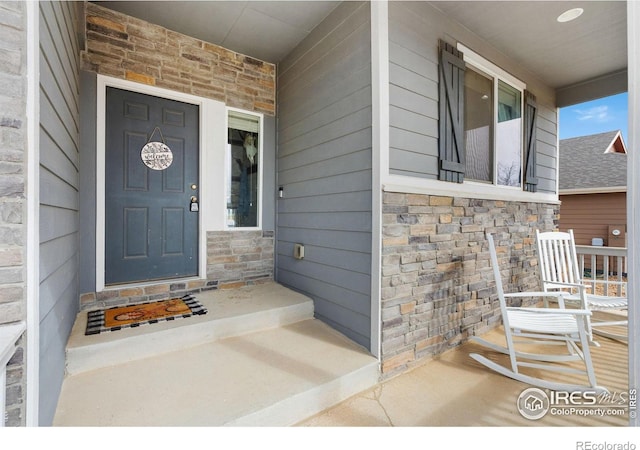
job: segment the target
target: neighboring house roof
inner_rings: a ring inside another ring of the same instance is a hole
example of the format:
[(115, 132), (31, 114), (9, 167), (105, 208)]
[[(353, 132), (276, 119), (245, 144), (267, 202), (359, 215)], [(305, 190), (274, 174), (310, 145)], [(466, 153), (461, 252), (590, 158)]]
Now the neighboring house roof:
[(594, 193), (601, 192), (619, 192), (626, 191), (627, 179), (627, 151), (620, 131), (612, 131), (603, 133), (560, 140), (559, 145), (560, 160), (559, 165), (559, 184), (560, 194)]

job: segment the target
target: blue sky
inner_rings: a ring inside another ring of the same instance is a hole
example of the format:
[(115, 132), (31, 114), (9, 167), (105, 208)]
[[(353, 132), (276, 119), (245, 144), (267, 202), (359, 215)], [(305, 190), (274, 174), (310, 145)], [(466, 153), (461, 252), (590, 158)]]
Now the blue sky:
[(559, 138), (563, 139), (600, 133), (615, 130), (621, 130), (625, 144), (628, 140), (627, 130), (628, 124), (627, 92), (609, 97), (567, 107), (560, 109), (560, 125)]

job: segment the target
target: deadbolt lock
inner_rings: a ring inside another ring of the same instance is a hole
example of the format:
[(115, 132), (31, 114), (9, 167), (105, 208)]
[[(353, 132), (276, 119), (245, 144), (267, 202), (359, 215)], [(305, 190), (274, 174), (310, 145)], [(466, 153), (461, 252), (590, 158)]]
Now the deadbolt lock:
[(199, 211), (199, 207), (198, 200), (196, 196), (191, 196), (190, 203), (190, 211), (193, 212), (197, 212)]

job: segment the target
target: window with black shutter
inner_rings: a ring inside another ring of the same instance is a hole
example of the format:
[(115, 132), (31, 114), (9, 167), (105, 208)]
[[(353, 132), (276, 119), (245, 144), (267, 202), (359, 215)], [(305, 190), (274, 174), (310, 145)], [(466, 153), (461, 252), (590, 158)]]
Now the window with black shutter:
[(537, 189), (535, 144), (536, 116), (535, 96), (528, 92), (524, 83), (502, 69), (461, 44), (454, 46), (441, 40), (439, 44), (439, 180), (460, 183), (468, 181), (533, 192)]
[(464, 126), (464, 86), (465, 64), (462, 58), (462, 53), (446, 42), (440, 40), (440, 62), (439, 99), (439, 180), (462, 183), (464, 179), (465, 167)]

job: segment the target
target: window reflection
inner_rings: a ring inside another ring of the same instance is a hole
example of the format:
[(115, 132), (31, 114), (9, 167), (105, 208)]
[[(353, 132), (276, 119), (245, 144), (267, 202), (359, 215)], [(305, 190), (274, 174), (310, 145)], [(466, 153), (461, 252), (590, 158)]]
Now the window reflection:
[(521, 186), (521, 151), (522, 145), (521, 92), (513, 87), (500, 80), (498, 82), (498, 120), (496, 138), (496, 158), (498, 162), (497, 184), (508, 186)]
[(259, 117), (230, 110), (228, 120), (227, 173), (227, 205), (226, 222), (228, 227), (258, 227), (259, 185), (260, 180), (259, 175), (260, 163), (259, 138), (260, 122)]
[(493, 176), (493, 79), (467, 66), (465, 77), (465, 108), (464, 115), (465, 131), (466, 175), (469, 179), (478, 181), (493, 182)]

